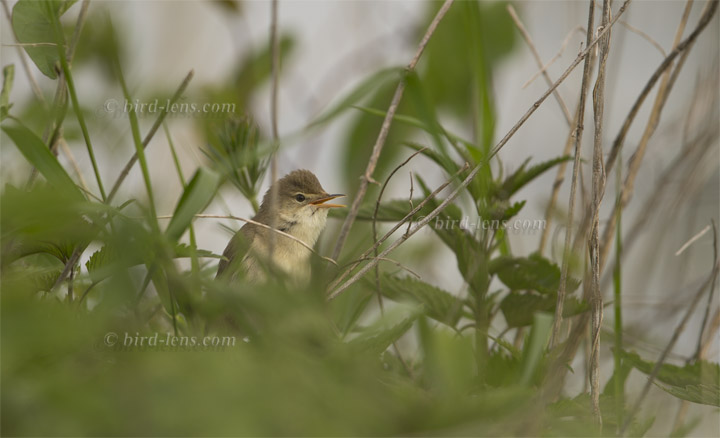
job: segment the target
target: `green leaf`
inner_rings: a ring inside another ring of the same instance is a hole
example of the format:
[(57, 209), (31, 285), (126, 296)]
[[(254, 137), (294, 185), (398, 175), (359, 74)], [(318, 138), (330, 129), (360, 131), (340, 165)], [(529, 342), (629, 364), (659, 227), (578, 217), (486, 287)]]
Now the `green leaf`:
[[(682, 367), (663, 363), (655, 379), (665, 385), (656, 384), (662, 389), (676, 397), (696, 403), (720, 406), (720, 364), (714, 363), (702, 360)], [(625, 351), (622, 351), (623, 360), (642, 372), (650, 375), (656, 363), (642, 360), (638, 354)]]
[(389, 310), (369, 327), (359, 334), (359, 335), (348, 342), (350, 347), (361, 351), (369, 351), (373, 353), (380, 354), (384, 351), (394, 342), (410, 329), (415, 320), (422, 314), (422, 307), (417, 305), (405, 304), (401, 304)]
[[(32, 0), (19, 0), (14, 6), (12, 16), (12, 23), (13, 29), (19, 43), (29, 45), (23, 46), (28, 55), (42, 73), (52, 79), (58, 78), (55, 67), (59, 60), (57, 48), (53, 45), (57, 42), (53, 30), (55, 25), (53, 17), (61, 17), (77, 0), (48, 0), (44, 1)], [(37, 46), (28, 46), (31, 44), (41, 44)]]
[(26, 127), (19, 122), (13, 126), (3, 126), (2, 129), (13, 141), (24, 156), (47, 180), (50, 185), (58, 189), (66, 192), (78, 199), (85, 199), (70, 177), (60, 164), (57, 159), (39, 137)]
[(410, 301), (419, 304), (423, 306), (427, 316), (445, 324), (454, 327), (457, 323), (461, 316), (462, 308), (462, 303), (459, 298), (454, 296), (448, 292), (422, 281), (409, 277), (402, 278), (385, 273), (383, 273), (381, 279), (381, 290), (383, 295), (395, 301), (402, 302)]
[[(519, 294), (521, 293), (509, 293), (502, 301), (500, 306), (507, 323), (511, 327), (520, 327), (527, 326), (533, 323), (534, 314), (538, 312), (543, 312), (554, 313), (556, 305), (556, 294), (539, 295), (531, 293)], [(589, 307), (587, 303), (579, 301), (576, 297), (567, 297), (563, 306), (563, 317), (569, 317), (587, 311)]]
[(210, 202), (214, 196), (220, 181), (220, 176), (215, 172), (201, 166), (187, 185), (174, 211), (173, 216), (166, 230), (166, 234), (171, 240), (176, 241), (180, 238), (192, 221), (195, 215), (203, 210)]
[(512, 174), (501, 184), (494, 183), (490, 195), (504, 200), (509, 198), (523, 187), (544, 173), (544, 172), (561, 163), (571, 160), (572, 156), (563, 156), (547, 161), (538, 164), (528, 169), (525, 169), (530, 159), (529, 158)]
[(373, 74), (359, 84), (352, 90), (341, 100), (326, 111), (309, 124), (306, 129), (310, 129), (330, 121), (368, 96), (374, 91), (387, 84), (392, 80), (399, 80), (402, 70), (398, 68), (388, 68), (379, 71)]
[(3, 83), (2, 90), (0, 93), (0, 121), (4, 120), (8, 115), (10, 107), (13, 105), (9, 103), (9, 94), (12, 88), (14, 79), (14, 65), (10, 64), (3, 68)]
[[(377, 222), (392, 222), (399, 221), (405, 217), (412, 209), (408, 199), (397, 199), (383, 202), (382, 202), (378, 211)], [(372, 221), (375, 208), (375, 203), (365, 203), (360, 208), (356, 219), (363, 221)], [(348, 213), (348, 209), (331, 209), (329, 216), (336, 218), (345, 218)], [(431, 205), (427, 204), (416, 213), (415, 217), (420, 217), (425, 216), (432, 211)], [(413, 206), (417, 206), (422, 202), (424, 198), (417, 198), (413, 200)]]
[[(557, 292), (559, 288), (561, 273), (559, 267), (535, 252), (526, 258), (515, 258), (507, 256), (498, 257), (490, 261), (489, 272), (498, 276), (505, 285), (512, 290), (534, 290), (546, 294), (552, 294)], [(568, 283), (567, 288), (568, 292), (573, 292), (579, 285), (579, 281), (568, 277)]]
[(524, 348), (522, 361), (523, 365), (523, 369), (521, 381), (522, 385), (529, 385), (537, 371), (542, 358), (546, 346), (553, 320), (553, 316), (549, 313), (537, 312), (533, 316), (533, 321), (530, 333), (529, 340)]

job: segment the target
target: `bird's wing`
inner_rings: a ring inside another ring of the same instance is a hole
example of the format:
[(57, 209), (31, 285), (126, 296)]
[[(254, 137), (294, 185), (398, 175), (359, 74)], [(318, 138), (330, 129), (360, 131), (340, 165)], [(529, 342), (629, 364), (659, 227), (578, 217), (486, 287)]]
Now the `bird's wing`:
[(228, 244), (223, 253), (223, 257), (220, 261), (216, 278), (227, 278), (237, 273), (240, 268), (242, 260), (248, 252), (251, 244), (259, 230), (257, 226), (247, 222), (233, 237)]

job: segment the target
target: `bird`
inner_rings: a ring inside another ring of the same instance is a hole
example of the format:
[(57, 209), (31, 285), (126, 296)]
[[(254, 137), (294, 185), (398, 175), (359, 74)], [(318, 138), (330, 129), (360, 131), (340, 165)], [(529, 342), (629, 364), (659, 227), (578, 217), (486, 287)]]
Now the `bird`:
[[(230, 240), (219, 263), (216, 278), (234, 282), (241, 278), (254, 283), (266, 282), (268, 272), (280, 272), (298, 286), (308, 285), (311, 269), (310, 262), (311, 251), (300, 243), (279, 233), (275, 233), (274, 242), (270, 243), (272, 230), (248, 221)], [(326, 224), (328, 213), (331, 208), (341, 208), (346, 206), (327, 202), (346, 195), (340, 194), (330, 194), (324, 190), (316, 176), (310, 170), (300, 169), (291, 172), (275, 182), (265, 194), (261, 205), (252, 221), (266, 225), (288, 234), (313, 247)], [(276, 208), (272, 208), (272, 192), (276, 189)]]

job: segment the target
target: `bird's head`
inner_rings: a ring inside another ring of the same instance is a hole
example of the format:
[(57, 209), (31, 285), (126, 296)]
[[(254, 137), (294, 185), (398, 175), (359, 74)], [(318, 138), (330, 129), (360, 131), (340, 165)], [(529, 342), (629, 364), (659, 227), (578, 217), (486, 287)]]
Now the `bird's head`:
[[(346, 195), (338, 194), (330, 194), (324, 190), (317, 178), (313, 173), (307, 170), (295, 170), (277, 181), (277, 198), (275, 211), (277, 216), (276, 224), (279, 229), (294, 234), (291, 229), (297, 226), (305, 227), (318, 228), (317, 232), (321, 231), (324, 227), (329, 208), (345, 207), (344, 206), (327, 202)], [(270, 225), (272, 210), (271, 206), (272, 188), (265, 195), (258, 216), (259, 221)]]

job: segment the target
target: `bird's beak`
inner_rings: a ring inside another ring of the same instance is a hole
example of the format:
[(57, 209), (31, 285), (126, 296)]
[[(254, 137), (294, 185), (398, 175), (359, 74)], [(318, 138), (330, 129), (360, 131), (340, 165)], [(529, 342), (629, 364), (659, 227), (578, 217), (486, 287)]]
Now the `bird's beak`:
[(333, 194), (329, 195), (326, 195), (314, 201), (309, 203), (317, 207), (328, 208), (338, 208), (345, 207), (345, 205), (335, 204), (326, 203), (326, 202), (336, 198), (342, 197), (346, 196), (343, 194)]

